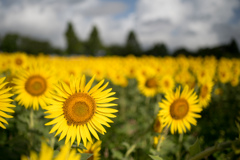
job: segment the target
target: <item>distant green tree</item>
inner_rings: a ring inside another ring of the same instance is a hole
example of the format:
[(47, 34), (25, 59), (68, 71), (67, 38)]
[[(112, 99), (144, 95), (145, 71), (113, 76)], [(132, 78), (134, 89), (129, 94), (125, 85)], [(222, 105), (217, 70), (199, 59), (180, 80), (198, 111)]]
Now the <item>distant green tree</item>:
[(87, 42), (87, 48), (86, 50), (87, 54), (94, 55), (94, 56), (99, 55), (103, 55), (105, 54), (105, 50), (103, 45), (99, 36), (99, 34), (98, 30), (96, 26), (93, 26), (92, 30), (89, 36), (89, 38)]
[(65, 33), (65, 36), (67, 45), (66, 52), (69, 54), (82, 54), (83, 52), (83, 46), (78, 38), (75, 33), (73, 26), (71, 22), (69, 22), (68, 25), (67, 29)]
[(236, 57), (240, 57), (240, 55), (238, 47), (236, 42), (233, 38), (228, 44), (221, 45), (209, 48), (201, 48), (197, 51), (197, 55), (200, 56), (208, 56), (212, 55), (219, 59), (219, 58), (224, 57), (231, 58)]
[(233, 56), (235, 56), (239, 57), (239, 49), (237, 43), (235, 39), (231, 39), (230, 43), (226, 46), (226, 50), (229, 50), (227, 51), (233, 54)]
[(162, 56), (167, 56), (169, 53), (167, 48), (165, 44), (161, 43), (156, 43), (154, 46), (145, 52), (146, 55)]
[(180, 48), (178, 49), (173, 52), (173, 56), (176, 56), (174, 57), (181, 55), (189, 56), (193, 56), (193, 53), (188, 50), (185, 48)]
[(130, 31), (127, 37), (127, 40), (125, 46), (125, 53), (122, 54), (125, 56), (129, 54), (132, 54), (136, 56), (141, 56), (142, 54), (141, 48), (140, 44), (139, 44), (135, 34), (134, 31)]
[(124, 47), (122, 46), (116, 45), (113, 45), (109, 46), (107, 51), (107, 55), (115, 55), (122, 56), (122, 55), (125, 51), (124, 52)]
[(0, 45), (0, 50), (7, 52), (14, 52), (18, 50), (18, 42), (19, 36), (16, 34), (6, 34), (3, 38)]
[(47, 54), (51, 54), (55, 53), (55, 51), (53, 47), (51, 46), (49, 42), (45, 41), (34, 40), (30, 38), (26, 37), (20, 37), (18, 40), (18, 51), (23, 51), (29, 54), (39, 55), (37, 54), (42, 53)]
[(36, 55), (40, 53), (49, 54), (60, 54), (63, 52), (59, 49), (55, 48), (54, 49), (48, 41), (42, 41), (19, 35), (10, 33), (11, 34), (6, 34), (3, 38), (0, 44), (0, 49), (1, 51), (10, 52), (15, 52), (20, 51), (25, 52), (28, 54), (32, 54)]

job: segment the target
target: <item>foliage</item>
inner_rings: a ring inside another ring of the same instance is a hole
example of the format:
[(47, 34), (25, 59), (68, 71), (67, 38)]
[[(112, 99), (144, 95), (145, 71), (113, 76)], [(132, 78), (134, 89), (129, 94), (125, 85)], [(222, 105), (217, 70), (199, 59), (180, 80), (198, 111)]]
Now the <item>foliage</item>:
[[(102, 142), (100, 154), (102, 160), (144, 160), (149, 159), (158, 160), (162, 159), (166, 160), (197, 159), (206, 158), (215, 160), (228, 159), (237, 159), (240, 154), (240, 143), (239, 139), (240, 131), (240, 114), (239, 110), (240, 102), (240, 84), (231, 84), (235, 76), (239, 79), (240, 71), (239, 69), (240, 59), (222, 59), (218, 60), (213, 57), (203, 58), (187, 58), (182, 56), (176, 58), (164, 57), (166, 58), (146, 57), (103, 57), (99, 58), (87, 57), (75, 57), (74, 59), (65, 57), (46, 57), (42, 56), (33, 58), (45, 63), (51, 64), (57, 73), (57, 80), (61, 79), (65, 80), (74, 74), (88, 74), (87, 81), (91, 79), (92, 75), (96, 75), (96, 79), (93, 83), (93, 87), (104, 78), (109, 82), (109, 86), (116, 94), (113, 96), (119, 98), (116, 100), (118, 113), (116, 115), (110, 128), (105, 127), (107, 132), (103, 135), (99, 133), (99, 137)], [(214, 86), (211, 92), (211, 100), (206, 108), (201, 112), (201, 117), (197, 121), (197, 125), (192, 127), (185, 134), (171, 134), (166, 126), (160, 134), (153, 131), (154, 121), (160, 111), (159, 102), (166, 100), (165, 93), (160, 91), (155, 95), (151, 97), (145, 96), (143, 92), (138, 88), (138, 74), (134, 75), (130, 74), (141, 71), (152, 71), (149, 67), (153, 67), (162, 76), (165, 74), (172, 74), (176, 82), (175, 89), (180, 86), (187, 85), (192, 86), (186, 78), (191, 74), (196, 81), (193, 88), (200, 97), (200, 77), (198, 77), (200, 69), (206, 67), (206, 73), (212, 74), (212, 80), (214, 80)], [(0, 159), (19, 159), (21, 155), (29, 155), (31, 150), (35, 151), (39, 154), (41, 142), (44, 141), (55, 150), (53, 155), (57, 155), (64, 141), (58, 141), (60, 135), (49, 134), (51, 127), (45, 125), (48, 121), (45, 117), (44, 108), (37, 111), (31, 109), (26, 109), (13, 101), (12, 103), (17, 106), (14, 109), (13, 118), (6, 119), (8, 122), (7, 129), (0, 128)], [(12, 82), (10, 74), (16, 74), (14, 66), (9, 66), (5, 68), (1, 67), (1, 76), (7, 76), (8, 82)], [(4, 66), (5, 62), (11, 61), (13, 64), (16, 58), (22, 58), (19, 54), (5, 55), (1, 54), (1, 65)], [(221, 67), (229, 69), (224, 73), (224, 79), (228, 72), (231, 73), (227, 82), (223, 82), (220, 77)], [(128, 83), (116, 83), (115, 74), (120, 73), (117, 77), (125, 77)], [(79, 146), (75, 141), (71, 148), (77, 148), (84, 149), (86, 148), (81, 142)], [(31, 56), (26, 59), (21, 59), (27, 62), (35, 62)], [(87, 159), (91, 154), (83, 153), (81, 159)], [(185, 75), (178, 79), (178, 76), (183, 73)], [(65, 64), (63, 69), (61, 64)], [(15, 96), (11, 98), (15, 100)], [(14, 85), (10, 83), (9, 86)]]
[(83, 52), (83, 47), (81, 43), (76, 35), (76, 34), (73, 27), (72, 23), (69, 22), (67, 28), (66, 32), (65, 33), (65, 37), (67, 45), (66, 52), (72, 54), (79, 54)]

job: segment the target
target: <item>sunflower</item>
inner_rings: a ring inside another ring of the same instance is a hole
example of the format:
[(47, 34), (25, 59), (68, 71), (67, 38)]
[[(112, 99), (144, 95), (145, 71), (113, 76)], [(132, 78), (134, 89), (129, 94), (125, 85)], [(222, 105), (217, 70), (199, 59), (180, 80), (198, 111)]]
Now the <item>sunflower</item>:
[(154, 127), (153, 125), (154, 132), (159, 133), (161, 133), (163, 128), (163, 124), (160, 116), (157, 116), (157, 117), (154, 122)]
[(152, 97), (156, 95), (160, 90), (160, 86), (161, 86), (160, 82), (160, 78), (159, 77), (154, 70), (149, 70), (146, 74), (145, 76), (137, 76), (138, 83), (138, 87), (141, 92), (146, 96), (148, 97)]
[(86, 150), (83, 149), (83, 150), (78, 149), (79, 152), (82, 153), (89, 153), (93, 155), (86, 160), (99, 160), (100, 158), (101, 143), (103, 142), (99, 141), (98, 141), (92, 144), (89, 142), (88, 142), (86, 146)]
[(54, 159), (53, 156), (54, 150), (45, 143), (43, 142), (42, 141), (41, 148), (40, 152), (39, 157), (36, 152), (32, 151), (30, 151), (30, 157), (23, 155), (21, 156), (21, 160), (53, 160), (51, 159), (58, 160), (79, 160), (81, 159), (81, 155), (79, 153), (78, 155), (75, 149), (72, 149), (71, 151), (71, 147), (70, 143), (63, 145), (60, 151)]
[(161, 143), (164, 139), (165, 141), (165, 137), (162, 135), (156, 135), (158, 136), (154, 136), (153, 139), (153, 144), (155, 148), (156, 148), (159, 142)]
[(210, 80), (206, 81), (204, 84), (203, 82), (200, 88), (199, 99), (199, 104), (204, 107), (208, 107), (207, 106), (209, 103), (211, 98), (211, 94), (214, 83)]
[(198, 98), (196, 94), (193, 89), (191, 90), (188, 89), (188, 86), (185, 86), (182, 92), (180, 94), (180, 87), (178, 88), (177, 89), (175, 93), (172, 91), (167, 93), (165, 97), (166, 97), (166, 99), (159, 103), (159, 105), (161, 109), (159, 112), (159, 116), (161, 116), (164, 125), (162, 126), (165, 127), (165, 126), (169, 127), (172, 134), (176, 131), (181, 134), (181, 133), (186, 132), (186, 127), (189, 131), (191, 129), (191, 125), (190, 124), (196, 125), (197, 123), (198, 122), (194, 119), (196, 118), (200, 118), (202, 116), (198, 114), (202, 111), (202, 107), (198, 104)]
[(230, 82), (232, 86), (233, 87), (234, 87), (238, 86), (239, 82), (239, 76), (237, 75), (235, 76), (233, 76)]
[(8, 82), (5, 82), (4, 84), (5, 77), (2, 78), (0, 78), (0, 127), (6, 129), (6, 128), (3, 124), (3, 123), (8, 124), (8, 122), (4, 119), (7, 118), (12, 118), (12, 116), (5, 113), (6, 112), (7, 112), (13, 113), (14, 111), (15, 110), (9, 108), (14, 107), (16, 107), (12, 104), (10, 104), (12, 100), (12, 99), (8, 98), (14, 95), (12, 94), (7, 93), (12, 89), (10, 88), (4, 88), (5, 86)]
[(16, 73), (18, 69), (19, 70), (21, 68), (26, 68), (28, 65), (28, 57), (26, 53), (22, 52), (17, 52), (12, 55), (11, 56), (12, 61), (11, 65), (11, 69), (12, 73)]
[(70, 78), (70, 86), (63, 82), (58, 83), (55, 89), (56, 93), (52, 95), (53, 99), (49, 99), (50, 106), (46, 107), (46, 112), (44, 113), (51, 114), (46, 116), (46, 118), (54, 119), (45, 125), (51, 125), (55, 124), (55, 126), (51, 129), (50, 133), (56, 132), (55, 136), (61, 133), (59, 140), (63, 139), (66, 136), (65, 144), (71, 139), (71, 144), (77, 139), (78, 146), (82, 138), (84, 145), (86, 145), (87, 140), (92, 142), (92, 139), (90, 133), (97, 139), (100, 140), (96, 131), (100, 132), (103, 135), (106, 131), (102, 125), (109, 127), (111, 126), (107, 123), (111, 123), (114, 122), (107, 117), (113, 118), (116, 117), (113, 113), (118, 112), (118, 110), (110, 108), (109, 107), (118, 105), (113, 103), (108, 103), (118, 98), (111, 97), (116, 92), (111, 92), (112, 88), (102, 91), (107, 87), (108, 83), (107, 83), (101, 87), (105, 80), (100, 81), (97, 85), (90, 89), (94, 80), (95, 75), (85, 86), (85, 74), (80, 78)]
[(13, 86), (14, 91), (17, 95), (18, 96), (14, 99), (18, 101), (20, 105), (24, 105), (26, 109), (32, 106), (34, 110), (38, 110), (39, 109), (39, 105), (43, 108), (47, 105), (46, 102), (46, 97), (48, 97), (52, 95), (50, 93), (53, 87), (54, 81), (55, 83), (54, 77), (50, 69), (45, 66), (41, 65), (35, 65), (30, 67), (26, 70), (26, 69), (19, 70), (21, 71), (16, 75), (18, 77), (13, 79), (14, 87)]
[(231, 71), (230, 67), (223, 66), (219, 66), (218, 70), (217, 74), (218, 72), (218, 78), (221, 83), (226, 83), (230, 81), (233, 73)]
[(124, 74), (120, 72), (112, 72), (110, 76), (109, 77), (109, 78), (114, 85), (120, 85), (122, 87), (126, 87), (128, 85), (128, 81)]
[(173, 89), (175, 85), (175, 82), (173, 78), (169, 75), (166, 75), (162, 77), (160, 81), (161, 89), (162, 92), (164, 93), (168, 92), (168, 91)]

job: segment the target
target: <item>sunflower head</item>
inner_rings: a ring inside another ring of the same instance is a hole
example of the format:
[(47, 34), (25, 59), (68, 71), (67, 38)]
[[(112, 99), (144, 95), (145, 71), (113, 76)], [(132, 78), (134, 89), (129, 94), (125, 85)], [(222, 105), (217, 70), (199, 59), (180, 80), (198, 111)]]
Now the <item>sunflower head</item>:
[(204, 106), (202, 107), (207, 107), (207, 106), (209, 103), (211, 99), (211, 94), (214, 83), (210, 80), (209, 81), (205, 81), (205, 83), (202, 83), (201, 87), (200, 85), (199, 100), (200, 105)]
[(94, 143), (90, 143), (88, 142), (86, 146), (86, 149), (80, 150), (82, 149), (78, 149), (79, 152), (82, 153), (89, 153), (93, 155), (86, 160), (98, 160), (100, 159), (100, 155), (101, 145), (102, 141), (97, 141)]
[(148, 97), (152, 97), (156, 95), (160, 90), (160, 80), (158, 76), (154, 74), (155, 75), (143, 76), (139, 76), (137, 77), (138, 81), (138, 87), (141, 92), (146, 96)]
[(16, 74), (16, 76), (13, 80), (14, 87), (13, 85), (14, 92), (17, 94), (16, 100), (20, 103), (18, 104), (25, 106), (25, 108), (33, 107), (34, 110), (38, 110), (38, 109), (40, 105), (43, 109), (47, 103), (45, 98), (50, 97), (50, 92), (51, 92), (53, 88), (53, 84), (55, 83), (54, 75), (51, 71), (47, 66), (41, 65), (36, 64), (26, 69), (19, 70), (18, 74)]
[(112, 88), (105, 90), (103, 90), (107, 87), (108, 83), (104, 84), (104, 80), (100, 81), (97, 85), (91, 88), (94, 81), (94, 77), (85, 85), (86, 79), (84, 74), (81, 78), (74, 78), (73, 75), (70, 79), (70, 83), (68, 86), (66, 83), (62, 82), (56, 85), (55, 90), (56, 92), (52, 94), (53, 99), (48, 99), (48, 101), (51, 104), (44, 109), (48, 110), (44, 113), (50, 114), (45, 117), (47, 118), (54, 119), (45, 125), (51, 125), (55, 124), (50, 133), (57, 131), (56, 135), (61, 134), (59, 140), (63, 139), (66, 135), (66, 143), (71, 139), (71, 144), (77, 139), (78, 145), (82, 139), (85, 146), (88, 141), (92, 142), (92, 139), (90, 133), (97, 139), (99, 139), (97, 132), (104, 134), (106, 131), (102, 125), (109, 127), (111, 126), (107, 123), (111, 123), (114, 122), (108, 118), (117, 117), (112, 113), (118, 112), (118, 110), (110, 108), (110, 107), (118, 105), (113, 103), (108, 103), (118, 98), (111, 97), (116, 92), (111, 92)]
[(164, 93), (168, 92), (168, 91), (173, 89), (175, 85), (175, 82), (173, 78), (169, 75), (166, 75), (162, 77), (160, 81), (161, 89), (162, 92)]
[(156, 119), (155, 119), (153, 128), (154, 132), (159, 133), (161, 133), (163, 128), (163, 124), (161, 120), (161, 117), (159, 116), (158, 115)]
[(11, 105), (12, 99), (9, 98), (14, 95), (8, 92), (12, 89), (10, 88), (5, 88), (5, 87), (8, 83), (9, 82), (4, 82), (5, 78), (5, 77), (2, 78), (0, 78), (0, 105), (1, 103), (0, 110), (0, 127), (4, 129), (6, 129), (6, 128), (3, 124), (3, 123), (8, 124), (8, 122), (4, 119), (7, 118), (12, 118), (13, 116), (7, 114), (6, 112), (14, 113), (14, 110), (12, 108), (16, 106), (12, 104)]
[(180, 87), (174, 92), (172, 91), (167, 93), (165, 97), (166, 99), (159, 103), (159, 105), (161, 109), (159, 112), (159, 114), (161, 117), (164, 125), (162, 126), (165, 127), (165, 126), (170, 127), (170, 130), (173, 135), (175, 133), (174, 132), (178, 131), (178, 133), (186, 132), (187, 130), (186, 129), (190, 130), (191, 129), (191, 125), (190, 124), (196, 125), (197, 123), (198, 122), (194, 119), (202, 117), (199, 114), (202, 110), (201, 106), (198, 103), (198, 98), (194, 90), (190, 90), (189, 91), (188, 86), (185, 86), (182, 92), (180, 92)]

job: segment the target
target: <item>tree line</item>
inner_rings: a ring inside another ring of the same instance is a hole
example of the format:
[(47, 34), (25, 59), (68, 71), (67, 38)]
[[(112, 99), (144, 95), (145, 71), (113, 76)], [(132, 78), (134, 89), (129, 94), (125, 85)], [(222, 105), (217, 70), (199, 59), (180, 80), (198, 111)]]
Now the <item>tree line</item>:
[(181, 54), (188, 56), (208, 56), (213, 55), (218, 58), (223, 57), (240, 57), (239, 49), (235, 40), (233, 38), (228, 44), (220, 45), (215, 47), (209, 48), (201, 48), (194, 52), (188, 50), (184, 48), (180, 48), (170, 53), (167, 47), (164, 43), (158, 43), (154, 44), (148, 49), (143, 49), (138, 41), (136, 34), (133, 30), (129, 31), (127, 36), (124, 45), (113, 45), (107, 46), (102, 43), (97, 26), (93, 26), (92, 30), (87, 40), (85, 41), (79, 39), (75, 32), (74, 27), (71, 22), (69, 22), (66, 30), (64, 35), (66, 43), (66, 49), (61, 49), (54, 47), (47, 41), (42, 41), (23, 36), (13, 33), (9, 33), (1, 38), (0, 36), (0, 51), (9, 52), (13, 52), (20, 51), (25, 52), (29, 54), (37, 55), (40, 53), (48, 54), (65, 55), (75, 55), (98, 56), (111, 55), (126, 56), (130, 54), (137, 56), (147, 55), (158, 56), (166, 56), (168, 55), (177, 56)]

